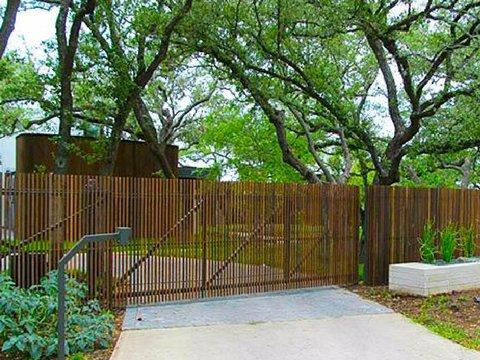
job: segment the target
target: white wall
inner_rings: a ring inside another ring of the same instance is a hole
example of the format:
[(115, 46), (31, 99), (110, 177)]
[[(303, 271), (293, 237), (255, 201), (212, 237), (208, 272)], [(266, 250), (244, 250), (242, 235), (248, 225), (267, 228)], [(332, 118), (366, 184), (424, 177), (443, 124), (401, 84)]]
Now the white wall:
[(3, 172), (7, 170), (15, 170), (15, 137), (6, 137), (0, 139), (0, 160), (2, 164), (0, 166), (0, 172)]

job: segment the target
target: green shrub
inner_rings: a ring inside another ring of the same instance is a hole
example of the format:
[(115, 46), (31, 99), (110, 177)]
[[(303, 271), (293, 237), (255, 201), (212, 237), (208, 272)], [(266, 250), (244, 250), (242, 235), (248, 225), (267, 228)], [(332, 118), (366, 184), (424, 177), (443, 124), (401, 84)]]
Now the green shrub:
[(443, 260), (448, 263), (452, 261), (454, 257), (454, 253), (457, 248), (458, 244), (457, 238), (458, 236), (458, 232), (457, 227), (453, 224), (449, 224), (440, 231), (440, 252)]
[(463, 256), (468, 257), (473, 257), (475, 253), (476, 246), (475, 239), (475, 233), (472, 227), (471, 226), (467, 228), (465, 227), (460, 229), (460, 244), (463, 254)]
[[(42, 280), (40, 285), (25, 289), (15, 287), (10, 277), (4, 273), (0, 273), (0, 341), (1, 351), (16, 356), (27, 356), (34, 359), (51, 358), (57, 353), (57, 274), (55, 270)], [(91, 351), (98, 347), (108, 347), (113, 333), (113, 317), (110, 313), (102, 311), (97, 301), (87, 301), (87, 286), (70, 277), (67, 277), (66, 286), (67, 293), (66, 298), (67, 317), (66, 330), (66, 352), (71, 354)]]
[(437, 249), (435, 244), (436, 232), (434, 229), (434, 226), (432, 222), (427, 222), (424, 227), (422, 234), (419, 240), (420, 242), (420, 255), (423, 262), (428, 263), (432, 263), (435, 261), (435, 257), (437, 253)]

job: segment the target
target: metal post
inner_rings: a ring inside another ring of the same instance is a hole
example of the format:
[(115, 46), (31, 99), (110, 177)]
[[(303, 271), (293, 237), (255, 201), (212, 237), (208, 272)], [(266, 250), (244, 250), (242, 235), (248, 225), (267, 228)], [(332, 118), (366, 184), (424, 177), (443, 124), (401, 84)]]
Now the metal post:
[(58, 319), (57, 323), (58, 339), (58, 360), (65, 360), (65, 299), (66, 294), (65, 287), (65, 278), (64, 273), (66, 264), (82, 249), (85, 244), (95, 242), (102, 242), (111, 239), (118, 240), (121, 246), (127, 244), (128, 240), (131, 236), (131, 228), (123, 227), (117, 228), (117, 233), (110, 233), (90, 235), (86, 235), (81, 238), (79, 242), (74, 245), (58, 262), (58, 277), (57, 281), (58, 289)]

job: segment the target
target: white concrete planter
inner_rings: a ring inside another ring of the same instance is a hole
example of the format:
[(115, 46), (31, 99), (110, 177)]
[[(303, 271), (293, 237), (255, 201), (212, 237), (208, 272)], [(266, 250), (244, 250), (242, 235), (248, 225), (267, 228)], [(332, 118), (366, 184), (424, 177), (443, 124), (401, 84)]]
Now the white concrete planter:
[(415, 262), (410, 263), (391, 264), (389, 267), (389, 289), (393, 291), (415, 295), (426, 296), (457, 291), (475, 289), (480, 289), (480, 262), (461, 263), (444, 265), (434, 265)]

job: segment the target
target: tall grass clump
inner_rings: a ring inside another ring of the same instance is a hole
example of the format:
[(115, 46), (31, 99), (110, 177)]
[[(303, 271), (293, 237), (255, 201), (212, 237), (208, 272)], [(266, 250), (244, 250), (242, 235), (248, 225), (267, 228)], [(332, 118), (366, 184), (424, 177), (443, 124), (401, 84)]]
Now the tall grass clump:
[(457, 249), (458, 243), (457, 239), (458, 237), (458, 231), (457, 227), (453, 224), (449, 224), (441, 230), (439, 235), (440, 245), (440, 251), (442, 258), (445, 262), (449, 263), (453, 260), (455, 251)]
[(475, 234), (474, 230), (471, 225), (470, 227), (465, 227), (461, 228), (459, 233), (461, 250), (462, 250), (463, 256), (468, 257), (473, 257), (476, 249)]
[(420, 240), (419, 238), (420, 244), (420, 255), (423, 262), (428, 263), (434, 263), (437, 252), (437, 248), (435, 244), (436, 232), (434, 228), (434, 224), (430, 221), (425, 224)]

